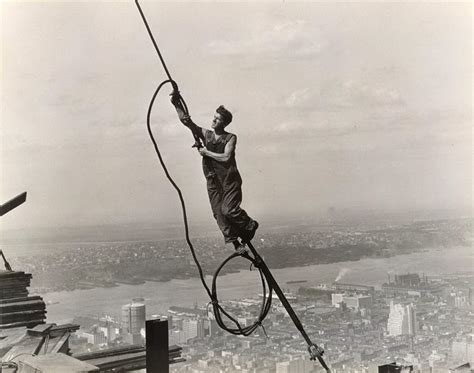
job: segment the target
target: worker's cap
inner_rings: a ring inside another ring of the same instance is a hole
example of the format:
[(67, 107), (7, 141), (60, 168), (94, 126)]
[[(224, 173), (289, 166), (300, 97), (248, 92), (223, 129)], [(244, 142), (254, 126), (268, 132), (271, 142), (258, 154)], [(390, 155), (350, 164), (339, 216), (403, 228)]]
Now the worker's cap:
[(216, 109), (216, 112), (220, 114), (225, 122), (226, 126), (227, 125), (230, 123), (231, 123), (233, 117), (230, 111), (229, 111), (222, 105)]

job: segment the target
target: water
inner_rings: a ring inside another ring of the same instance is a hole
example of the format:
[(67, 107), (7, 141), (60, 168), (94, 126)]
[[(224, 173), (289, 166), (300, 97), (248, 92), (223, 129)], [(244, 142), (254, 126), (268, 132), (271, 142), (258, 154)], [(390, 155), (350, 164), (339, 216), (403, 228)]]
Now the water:
[[(332, 283), (339, 274), (343, 274), (341, 282), (378, 286), (387, 281), (387, 274), (399, 274), (411, 272), (424, 273), (429, 276), (470, 271), (474, 270), (474, 259), (473, 250), (468, 247), (457, 247), (453, 248), (436, 249), (388, 258), (369, 258), (351, 262), (343, 262), (273, 270), (272, 272), (282, 288), (295, 290), (302, 284), (286, 284), (287, 281), (306, 280), (305, 287), (322, 283)], [(44, 294), (44, 301), (52, 303), (47, 305), (48, 317), (47, 321), (59, 323), (70, 322), (75, 315), (101, 315), (105, 313), (118, 317), (122, 305), (130, 302), (133, 298), (142, 297), (146, 299), (147, 315), (166, 313), (170, 306), (184, 306), (203, 305), (209, 302), (208, 296), (198, 278), (183, 280), (175, 280), (164, 283), (150, 282), (140, 285), (122, 285), (112, 288), (98, 288), (87, 290), (63, 291)], [(257, 271), (245, 271), (218, 277), (218, 291), (219, 299), (237, 299), (250, 296), (255, 296), (262, 291)], [(207, 281), (210, 287), (211, 278), (207, 277)]]

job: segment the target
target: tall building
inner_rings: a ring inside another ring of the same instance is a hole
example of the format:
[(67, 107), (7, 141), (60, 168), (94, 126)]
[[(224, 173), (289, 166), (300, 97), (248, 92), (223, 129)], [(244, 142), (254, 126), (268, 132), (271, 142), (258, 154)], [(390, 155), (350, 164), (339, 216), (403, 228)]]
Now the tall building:
[(185, 335), (186, 340), (193, 339), (191, 338), (196, 338), (198, 335), (198, 320), (192, 319), (185, 319), (183, 322), (183, 331)]
[(187, 318), (182, 319), (181, 328), (175, 329), (170, 332), (170, 338), (178, 343), (187, 343), (190, 339), (197, 338), (204, 338), (205, 334), (204, 320), (201, 319)]
[(392, 301), (390, 305), (390, 312), (387, 324), (387, 329), (390, 336), (408, 335), (412, 336), (416, 334), (417, 325), (416, 318), (416, 313), (412, 305), (413, 304), (406, 305), (396, 304)]
[(214, 337), (218, 335), (220, 333), (222, 333), (222, 330), (218, 325), (216, 321), (217, 320), (211, 319), (209, 320), (208, 329), (208, 335), (212, 337)]
[(103, 333), (107, 339), (108, 342), (110, 342), (114, 341), (117, 337), (117, 330), (115, 326), (111, 323), (110, 322), (106, 322), (105, 325), (103, 325), (99, 326), (99, 330)]
[(454, 306), (457, 308), (463, 309), (467, 309), (472, 308), (473, 303), (472, 300), (472, 289), (470, 288), (464, 288), (462, 289), (457, 289), (457, 290), (454, 294)]
[(132, 334), (140, 334), (141, 329), (145, 327), (146, 317), (146, 313), (145, 304), (141, 303), (136, 303), (132, 302), (132, 303), (122, 306), (121, 323), (122, 328), (124, 332)]

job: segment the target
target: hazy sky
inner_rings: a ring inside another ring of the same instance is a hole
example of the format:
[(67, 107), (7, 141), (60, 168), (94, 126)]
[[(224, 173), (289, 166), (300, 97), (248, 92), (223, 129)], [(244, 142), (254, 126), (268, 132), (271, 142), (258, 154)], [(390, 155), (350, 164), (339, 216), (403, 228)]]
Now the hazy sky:
[[(471, 205), (472, 187), (472, 37), (471, 4), (395, 3), (246, 2), (234, 3), (168, 3), (140, 2), (174, 79), (178, 82), (196, 124), (209, 125), (216, 107), (224, 103), (235, 115), (229, 130), (238, 134), (237, 161), (244, 180), (244, 208), (259, 220), (303, 213), (316, 219), (324, 215), (329, 207), (384, 210), (465, 209)], [(131, 222), (177, 221), (180, 216), (179, 201), (160, 168), (146, 130), (146, 109), (157, 84), (166, 77), (133, 2), (55, 2), (1, 2), (1, 203), (25, 190), (29, 192), (27, 203), (1, 218), (3, 228)], [(192, 220), (212, 220), (199, 155), (191, 147), (193, 138), (177, 119), (166, 88), (155, 104), (152, 126), (170, 171), (183, 190)]]

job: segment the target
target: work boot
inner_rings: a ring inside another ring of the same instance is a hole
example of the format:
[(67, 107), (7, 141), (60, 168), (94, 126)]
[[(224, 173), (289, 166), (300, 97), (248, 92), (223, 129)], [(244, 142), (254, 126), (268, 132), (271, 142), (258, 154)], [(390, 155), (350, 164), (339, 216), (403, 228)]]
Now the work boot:
[(241, 255), (249, 251), (245, 244), (241, 243), (237, 240), (236, 240), (232, 242), (234, 246), (234, 248), (237, 254)]
[(245, 232), (242, 237), (242, 241), (243, 243), (250, 242), (254, 237), (257, 230), (259, 226), (258, 222), (254, 220), (251, 220), (249, 224), (248, 223), (247, 228)]

